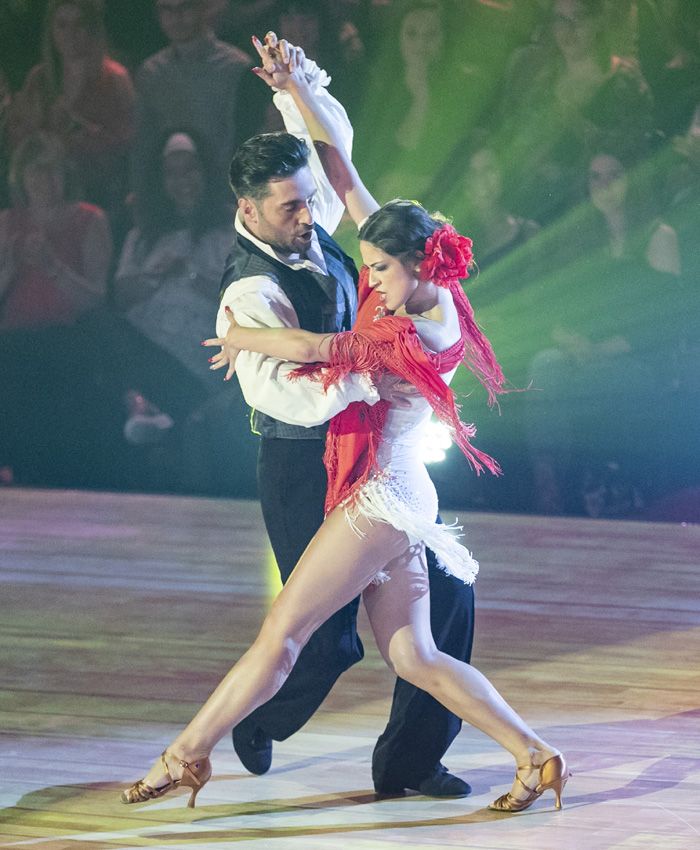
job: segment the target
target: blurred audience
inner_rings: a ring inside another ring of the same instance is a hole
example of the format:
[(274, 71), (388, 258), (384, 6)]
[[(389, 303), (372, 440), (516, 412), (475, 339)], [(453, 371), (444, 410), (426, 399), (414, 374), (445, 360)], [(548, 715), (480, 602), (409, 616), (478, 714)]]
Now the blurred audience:
[(126, 191), (128, 153), (134, 134), (134, 91), (128, 71), (107, 54), (102, 0), (50, 0), (46, 8), (42, 40), (42, 61), (31, 70), (12, 103), (8, 124), (10, 144), (14, 148), (29, 135), (39, 130), (48, 130), (61, 138), (68, 153), (79, 166), (82, 197), (102, 207), (118, 220), (117, 231), (122, 221), (120, 217)]
[(217, 39), (209, 27), (208, 16), (209, 9), (206, 0), (154, 0), (160, 26), (170, 44), (145, 61), (137, 73), (137, 125), (136, 142), (133, 149), (133, 188), (139, 205), (149, 180), (148, 167), (155, 147), (164, 133), (182, 127), (195, 128), (205, 139), (212, 153), (216, 180), (212, 201), (232, 200), (227, 181), (228, 167), (231, 155), (237, 144), (258, 128), (257, 103), (268, 103), (264, 93), (254, 89), (252, 96), (248, 91), (248, 71), (253, 65), (251, 57), (238, 48)]
[(211, 311), (218, 302), (218, 287), (223, 266), (231, 244), (231, 214), (226, 206), (212, 203), (216, 178), (213, 162), (206, 152), (204, 141), (195, 141), (197, 134), (191, 131), (168, 134), (158, 146), (153, 163), (147, 168), (148, 182), (137, 206), (138, 226), (129, 233), (122, 252), (115, 278), (114, 296), (116, 305), (139, 330), (180, 360), (195, 375), (209, 377), (206, 358), (202, 358), (198, 344), (211, 329)]
[[(400, 192), (454, 212), (460, 226), (474, 238), (478, 269), (469, 289), (514, 385), (534, 389), (505, 397), (502, 415), (481, 424), (481, 436), (504, 461), (509, 474), (492, 489), (478, 481), (468, 495), (450, 491), (448, 464), (436, 473), (456, 504), (463, 497), (474, 506), (618, 516), (639, 513), (642, 503), (700, 480), (700, 443), (688, 437), (700, 412), (700, 251), (700, 5), (690, 0), (413, 0), (152, 0), (148, 21), (138, 0), (106, 3), (107, 34), (102, 0), (37, 0), (0, 9), (0, 342), (3, 365), (0, 387), (9, 409), (0, 426), (0, 482), (140, 487), (223, 493), (236, 492), (229, 470), (245, 459), (247, 495), (253, 495), (253, 442), (236, 382), (223, 386), (197, 343), (212, 331), (219, 277), (231, 236), (228, 164), (235, 145), (255, 132), (280, 128), (266, 91), (251, 73), (250, 35), (274, 30), (300, 44), (327, 69), (356, 129), (355, 149), (382, 201)], [(111, 245), (106, 213), (120, 249), (115, 280), (109, 281)], [(31, 24), (38, 8), (47, 11), (40, 45)], [(138, 69), (135, 94), (127, 70), (112, 58), (114, 44), (125, 66)], [(132, 192), (127, 199), (126, 161), (132, 155)], [(50, 381), (43, 373), (46, 350), (52, 352)], [(354, 231), (349, 227), (347, 249), (356, 250)]]
[(94, 205), (72, 201), (69, 186), (71, 172), (62, 142), (56, 136), (40, 131), (24, 139), (16, 149), (11, 160), (10, 178), (13, 206), (0, 214), (0, 248), (2, 259), (0, 263), (0, 330), (29, 329), (51, 326), (69, 326), (104, 298), (111, 253), (110, 233), (104, 213)]
[[(594, 515), (623, 515), (641, 507), (644, 501), (656, 496), (663, 479), (664, 456), (652, 438), (667, 429), (668, 393), (673, 390), (673, 366), (680, 341), (685, 305), (682, 295), (677, 233), (655, 214), (659, 206), (652, 181), (643, 173), (629, 172), (616, 156), (601, 152), (591, 159), (588, 170), (589, 206), (575, 212), (564, 241), (568, 241), (569, 261), (555, 266), (543, 297), (550, 316), (551, 343), (533, 358), (529, 376), (535, 391), (527, 395), (528, 439), (535, 486), (536, 506), (543, 512), (584, 512)], [(614, 472), (615, 494), (607, 480)]]
[(93, 361), (84, 355), (91, 314), (103, 304), (111, 255), (111, 236), (105, 213), (91, 204), (72, 201), (69, 166), (61, 140), (41, 131), (23, 140), (13, 154), (9, 176), (14, 206), (0, 213), (0, 362), (0, 393), (4, 407), (0, 429), (1, 463), (13, 468), (19, 483), (66, 483), (90, 480), (81, 466), (81, 453), (96, 436), (93, 406), (95, 387)]
[(118, 265), (114, 288), (115, 302), (133, 332), (122, 330), (119, 339), (112, 338), (111, 346), (118, 351), (119, 377), (115, 377), (127, 406), (126, 439), (136, 445), (166, 443), (159, 454), (166, 463), (162, 471), (171, 489), (193, 489), (210, 492), (226, 452), (203, 452), (200, 445), (221, 430), (222, 408), (238, 401), (238, 385), (223, 386), (219, 375), (212, 372), (199, 342), (211, 334), (211, 322), (217, 306), (219, 282), (232, 239), (231, 214), (226, 205), (211, 203), (216, 174), (204, 140), (191, 130), (180, 130), (161, 139), (146, 170), (149, 180), (137, 206), (138, 226), (128, 234)]

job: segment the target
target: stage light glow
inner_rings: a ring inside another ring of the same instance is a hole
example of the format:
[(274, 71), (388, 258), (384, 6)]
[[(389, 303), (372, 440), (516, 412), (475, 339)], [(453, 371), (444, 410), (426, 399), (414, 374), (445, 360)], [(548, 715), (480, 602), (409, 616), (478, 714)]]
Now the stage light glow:
[(447, 428), (442, 423), (432, 420), (429, 424), (421, 448), (421, 453), (422, 459), (425, 464), (434, 464), (445, 460), (447, 451), (453, 443)]

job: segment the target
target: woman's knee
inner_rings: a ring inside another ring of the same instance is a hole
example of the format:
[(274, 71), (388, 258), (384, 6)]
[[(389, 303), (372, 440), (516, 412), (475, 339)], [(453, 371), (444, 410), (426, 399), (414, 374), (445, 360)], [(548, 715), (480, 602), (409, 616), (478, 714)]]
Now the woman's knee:
[(289, 674), (301, 651), (308, 641), (310, 636), (309, 630), (300, 623), (291, 619), (273, 605), (264, 622), (258, 637), (257, 642), (266, 656), (279, 659), (277, 665)]
[(389, 655), (391, 664), (397, 676), (424, 690), (430, 690), (435, 680), (440, 654), (434, 646), (418, 646), (410, 642), (403, 642), (399, 645), (390, 647)]

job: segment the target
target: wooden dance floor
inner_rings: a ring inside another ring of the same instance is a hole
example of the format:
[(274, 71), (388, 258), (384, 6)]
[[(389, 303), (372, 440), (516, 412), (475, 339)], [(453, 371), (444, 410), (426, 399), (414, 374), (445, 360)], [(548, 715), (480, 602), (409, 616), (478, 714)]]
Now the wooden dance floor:
[(370, 752), (385, 722), (393, 679), (377, 656), (365, 620), (361, 621), (367, 659), (344, 676), (318, 714), (301, 732), (275, 747), (272, 771), (262, 778), (245, 773), (226, 739), (213, 752), (214, 776), (190, 811), (180, 793), (143, 806), (123, 806), (117, 798), (122, 785), (139, 777), (253, 637), (276, 583), (257, 502), (8, 489), (0, 491), (1, 662), (0, 846), (44, 850), (107, 850), (111, 848), (265, 848), (269, 850), (428, 848), (476, 848), (483, 850), (595, 850), (603, 848), (686, 850), (700, 848), (700, 526), (493, 515), (464, 515), (469, 541), (483, 568), (477, 583), (477, 635), (474, 660), (533, 726), (566, 753), (574, 772), (559, 812), (550, 793), (520, 816), (489, 812), (485, 806), (511, 784), (511, 759), (481, 734), (466, 727), (449, 752), (445, 763), (474, 786), (470, 798), (439, 801), (416, 794), (380, 801), (372, 794)]

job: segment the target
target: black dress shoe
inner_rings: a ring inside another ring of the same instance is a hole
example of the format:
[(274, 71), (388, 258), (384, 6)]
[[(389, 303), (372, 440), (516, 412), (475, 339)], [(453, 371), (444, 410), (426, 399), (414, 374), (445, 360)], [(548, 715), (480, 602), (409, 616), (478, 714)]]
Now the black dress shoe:
[(472, 790), (471, 786), (466, 782), (460, 778), (450, 773), (444, 765), (440, 764), (431, 774), (415, 786), (406, 786), (414, 790), (416, 790), (427, 796), (439, 798), (450, 797), (464, 797), (469, 795)]
[(232, 729), (232, 735), (233, 747), (244, 767), (250, 772), (257, 775), (265, 774), (270, 768), (272, 757), (272, 739), (265, 734), (263, 730), (258, 727), (251, 721), (245, 719)]
[(439, 798), (458, 797), (464, 797), (470, 794), (472, 790), (468, 783), (456, 776), (450, 773), (444, 765), (439, 764), (429, 775), (419, 782), (413, 783), (407, 783), (403, 785), (381, 786), (375, 788), (377, 795), (384, 797), (402, 796), (406, 789), (417, 791), (427, 796)]

